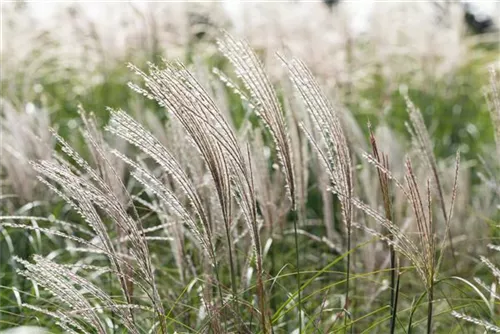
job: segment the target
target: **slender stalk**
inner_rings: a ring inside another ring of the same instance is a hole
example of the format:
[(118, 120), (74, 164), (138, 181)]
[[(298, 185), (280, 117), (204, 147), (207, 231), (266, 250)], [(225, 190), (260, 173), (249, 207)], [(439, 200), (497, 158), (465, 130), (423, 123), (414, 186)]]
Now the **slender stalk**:
[[(396, 289), (397, 289), (396, 285), (399, 285), (399, 275), (396, 279), (396, 256), (395, 251), (393, 246), (391, 244), (390, 249), (390, 255), (391, 277), (391, 285), (390, 308), (391, 312), (390, 329), (390, 333), (393, 334), (395, 329), (396, 312), (396, 308), (397, 298), (398, 298)], [(393, 239), (391, 235), (391, 240)]]
[[(390, 308), (391, 312), (390, 329), (390, 334), (393, 334), (395, 330), (396, 317), (397, 311), (397, 305), (399, 289), (399, 278), (396, 252), (392, 243), (389, 248), (390, 252), (390, 265), (391, 281)], [(392, 213), (389, 209), (386, 213), (386, 218), (392, 221)], [(391, 241), (394, 241), (394, 235), (391, 234), (389, 237)]]
[[(433, 302), (434, 294), (434, 288), (435, 262), (435, 225), (432, 218), (431, 205), (431, 198), (429, 181), (427, 185), (428, 209), (428, 219), (429, 229), (431, 232), (429, 236), (428, 247), (429, 248), (428, 255), (430, 263), (429, 270), (429, 287), (428, 304), (427, 327), (427, 333), (430, 334), (432, 333)], [(441, 196), (441, 202), (443, 206), (443, 212), (445, 216), (445, 219), (448, 219), (444, 206), (444, 202)], [(454, 262), (456, 266), (456, 261), (454, 261)]]
[(296, 264), (296, 279), (297, 283), (298, 301), (299, 324), (299, 334), (302, 333), (302, 313), (301, 292), (300, 270), (300, 264), (299, 260), (300, 260), (298, 244), (297, 220), (297, 215), (294, 215), (294, 236), (295, 242)]
[[(269, 251), (270, 253), (270, 260), (271, 264), (270, 273), (271, 277), (273, 277), (277, 275), (276, 270), (276, 252), (274, 242), (273, 243)], [(271, 312), (272, 312), (277, 309), (277, 305), (276, 298), (274, 298), (271, 294), (270, 298), (270, 302)], [(271, 232), (271, 236), (272, 238), (272, 234)]]
[[(397, 295), (399, 288), (399, 275), (396, 283), (397, 270), (396, 265), (397, 258), (393, 244), (389, 244), (390, 258), (390, 273), (391, 277), (390, 290), (391, 290), (390, 297), (390, 309), (391, 313), (390, 326), (390, 334), (394, 333), (397, 309), (396, 305), (398, 296)], [(383, 200), (386, 219), (394, 224), (391, 206), (389, 183), (388, 176), (379, 169), (377, 171)], [(383, 167), (389, 170), (389, 163), (388, 156), (385, 154), (380, 155), (375, 137), (372, 131), (370, 123), (368, 124), (370, 135), (370, 140), (374, 157)], [(394, 239), (394, 235), (388, 231), (389, 235), (389, 238), (393, 243)], [(395, 287), (397, 283), (398, 287)]]
[[(347, 224), (347, 250), (348, 252), (346, 260), (346, 295), (344, 307), (344, 313), (345, 311), (346, 315), (344, 318), (344, 333), (348, 332), (347, 331), (347, 317), (349, 301), (349, 290), (350, 274), (350, 270), (351, 252), (350, 254), (351, 246), (351, 224)], [(351, 333), (353, 330), (353, 325), (351, 325)]]
[(433, 309), (433, 305), (434, 285), (434, 281), (432, 280), (429, 290), (428, 301), (427, 323), (427, 333), (430, 334), (432, 333), (432, 325)]
[[(390, 328), (390, 334), (393, 334), (395, 331), (395, 327), (397, 316), (397, 308), (399, 292), (400, 280), (400, 276), (399, 272), (398, 272), (396, 280), (395, 289), (394, 293), (391, 293), (391, 297), (393, 296), (394, 297), (393, 301), (391, 298), (391, 305), (392, 309)], [(399, 268), (396, 269), (399, 271)]]
[(263, 330), (263, 333), (266, 334), (270, 333), (270, 331), (268, 327), (266, 316), (265, 297), (264, 285), (262, 277), (263, 275), (262, 263), (262, 259), (259, 254), (258, 256), (257, 254), (257, 291), (259, 298), (259, 306), (261, 314), (261, 322)]
[[(348, 308), (350, 303), (349, 298), (350, 275), (351, 253), (352, 222), (353, 219), (352, 206), (343, 204), (344, 208), (346, 208), (347, 214), (346, 212), (345, 222), (347, 226), (347, 249), (348, 253), (347, 258), (346, 281), (346, 295), (345, 308), (344, 306), (346, 317), (344, 318), (346, 323), (347, 319), (347, 315), (349, 315), (352, 323), (353, 313), (349, 313)], [(351, 176), (348, 171), (346, 174), (347, 179), (346, 184), (346, 188), (350, 189), (349, 194), (350, 194), (347, 203), (350, 203), (352, 199), (351, 197), (352, 193), (352, 181)], [(353, 333), (354, 329), (354, 325), (352, 324), (350, 326), (350, 333)]]

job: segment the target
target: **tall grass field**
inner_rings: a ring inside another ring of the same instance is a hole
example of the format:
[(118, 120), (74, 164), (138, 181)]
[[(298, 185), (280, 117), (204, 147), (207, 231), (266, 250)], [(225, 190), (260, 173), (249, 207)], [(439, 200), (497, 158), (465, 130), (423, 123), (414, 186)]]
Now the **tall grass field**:
[(370, 2), (369, 9), (351, 2), (152, 2), (54, 3), (42, 14), (40, 5), (22, 1), (2, 3), (0, 129), (0, 333), (252, 333), (390, 333), (500, 333), (500, 91), (499, 12), (489, 13), (488, 29), (470, 21), (469, 7), (460, 2)]

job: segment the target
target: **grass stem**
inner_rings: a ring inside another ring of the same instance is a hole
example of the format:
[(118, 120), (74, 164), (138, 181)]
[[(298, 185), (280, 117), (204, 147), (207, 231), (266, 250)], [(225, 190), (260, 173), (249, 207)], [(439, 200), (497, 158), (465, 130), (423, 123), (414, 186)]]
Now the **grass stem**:
[(293, 218), (294, 226), (294, 236), (295, 242), (296, 264), (296, 276), (297, 286), (298, 298), (299, 328), (299, 334), (302, 333), (302, 313), (301, 292), (300, 267), (300, 259), (298, 243), (297, 219), (297, 215), (294, 215), (294, 220)]

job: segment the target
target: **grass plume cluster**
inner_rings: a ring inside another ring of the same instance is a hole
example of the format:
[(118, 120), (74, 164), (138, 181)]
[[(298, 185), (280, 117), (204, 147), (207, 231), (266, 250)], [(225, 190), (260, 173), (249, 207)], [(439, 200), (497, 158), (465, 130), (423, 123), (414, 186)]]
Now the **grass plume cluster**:
[[(287, 77), (276, 86), (261, 59), (248, 42), (223, 33), (217, 45), (235, 73), (216, 68), (212, 77), (203, 65), (189, 67), (180, 62), (164, 59), (161, 64), (128, 65), (136, 77), (127, 86), (161, 108), (162, 117), (129, 113), (115, 106), (108, 108), (109, 118), (102, 131), (98, 117), (79, 108), (81, 133), (86, 149), (81, 152), (51, 126), (42, 111), (15, 124), (13, 107), (6, 103), (2, 113), (2, 150), (14, 156), (1, 163), (5, 187), (20, 199), (1, 209), (0, 228), (11, 256), (12, 277), (24, 277), (29, 284), (2, 288), (15, 297), (16, 305), (9, 305), (7, 325), (18, 319), (73, 333), (291, 333), (381, 332), (398, 333), (456, 331), (474, 330), (474, 324), (491, 331), (498, 331), (495, 289), (500, 273), (493, 260), (481, 255), (480, 262), (490, 271), (495, 281), (489, 286), (476, 276), (474, 283), (454, 262), (466, 255), (456, 246), (463, 235), (453, 222), (462, 168), (459, 151), (447, 174), (438, 160), (421, 111), (413, 103), (407, 93), (402, 95), (410, 121), (408, 128), (413, 145), (399, 162), (369, 124), (369, 137), (355, 128), (349, 110), (332, 98), (302, 59), (278, 54), (276, 58), (285, 68)], [(11, 242), (14, 231), (19, 231), (37, 248), (34, 256), (18, 256)], [(498, 137), (499, 102), (497, 80), (492, 69), (488, 101)], [(35, 199), (39, 187), (53, 193), (38, 210), (19, 210), (19, 206)], [(237, 123), (230, 110), (236, 103), (246, 112)], [(499, 194), (495, 178), (482, 175), (484, 180)], [(58, 208), (44, 217), (46, 207)]]

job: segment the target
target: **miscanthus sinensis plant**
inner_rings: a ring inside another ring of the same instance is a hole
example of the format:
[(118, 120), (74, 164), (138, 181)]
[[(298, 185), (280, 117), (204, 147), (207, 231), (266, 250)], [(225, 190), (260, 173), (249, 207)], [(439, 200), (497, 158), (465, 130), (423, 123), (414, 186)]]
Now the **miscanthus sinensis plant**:
[[(500, 270), (497, 263), (498, 257), (489, 257), (482, 255), (480, 258), (481, 264), (488, 268), (491, 278), (489, 278), (490, 282), (485, 282), (481, 277), (473, 277), (474, 283), (477, 294), (482, 300), (486, 307), (486, 311), (475, 314), (470, 314), (457, 311), (453, 311), (451, 314), (457, 318), (473, 324), (487, 332), (500, 333), (500, 326), (496, 320), (498, 317), (498, 311), (496, 305), (500, 299), (496, 289), (500, 281)], [(494, 134), (497, 151), (496, 159), (497, 165), (489, 168), (485, 162), (485, 168), (488, 174), (479, 174), (484, 187), (489, 189), (496, 194), (497, 200), (500, 195), (500, 189), (498, 177), (498, 171), (499, 167), (498, 162), (500, 158), (500, 94), (498, 86), (498, 82), (497, 73), (493, 66), (490, 69), (490, 82), (489, 89), (486, 90), (485, 95), (489, 107), (491, 119), (495, 130)], [(489, 249), (495, 253), (500, 251), (499, 246), (494, 242), (487, 245)], [(496, 210), (500, 210), (500, 207), (497, 203)], [(494, 228), (498, 228), (497, 224)]]
[[(289, 74), (280, 91), (275, 89), (262, 62), (246, 42), (224, 33), (218, 44), (222, 54), (230, 61), (236, 76), (214, 69), (218, 83), (201, 66), (191, 69), (178, 62), (165, 61), (160, 65), (149, 63), (145, 71), (134, 65), (128, 66), (142, 82), (129, 84), (130, 88), (161, 106), (168, 116), (165, 128), (154, 115), (144, 116), (144, 125), (124, 110), (109, 108), (110, 119), (102, 133), (97, 119), (80, 108), (83, 137), (87, 147), (86, 158), (53, 129), (51, 140), (43, 136), (41, 144), (55, 142), (46, 155), (27, 156), (41, 183), (63, 200), (73, 214), (66, 219), (4, 214), (0, 221), (3, 234), (15, 228), (64, 241), (55, 253), (37, 254), (30, 258), (13, 257), (18, 267), (17, 273), (31, 281), (35, 297), (30, 299), (13, 287), (19, 308), (53, 317), (55, 325), (70, 333), (109, 333), (120, 331), (135, 333), (209, 332), (218, 333), (359, 332), (377, 330), (392, 333), (424, 330), (430, 334), (442, 325), (435, 320), (437, 310), (454, 321), (451, 312), (465, 306), (455, 303), (454, 295), (440, 287), (458, 271), (445, 260), (458, 255), (453, 246), (458, 234), (451, 223), (459, 188), (460, 156), (458, 152), (446, 178), (433, 153), (433, 146), (420, 111), (405, 94), (410, 121), (408, 128), (414, 144), (406, 158), (392, 156), (391, 140), (384, 140), (382, 125), (366, 140), (346, 109), (330, 100), (303, 61), (280, 54), (277, 59)], [(238, 99), (245, 113), (242, 124), (235, 126), (226, 101)], [(313, 187), (322, 201), (323, 216), (313, 219), (308, 206)], [(10, 168), (5, 178), (15, 184), (15, 170)], [(460, 318), (483, 324), (483, 320), (456, 313)], [(494, 265), (485, 258), (483, 262), (497, 274)], [(427, 298), (425, 313), (420, 305)]]

